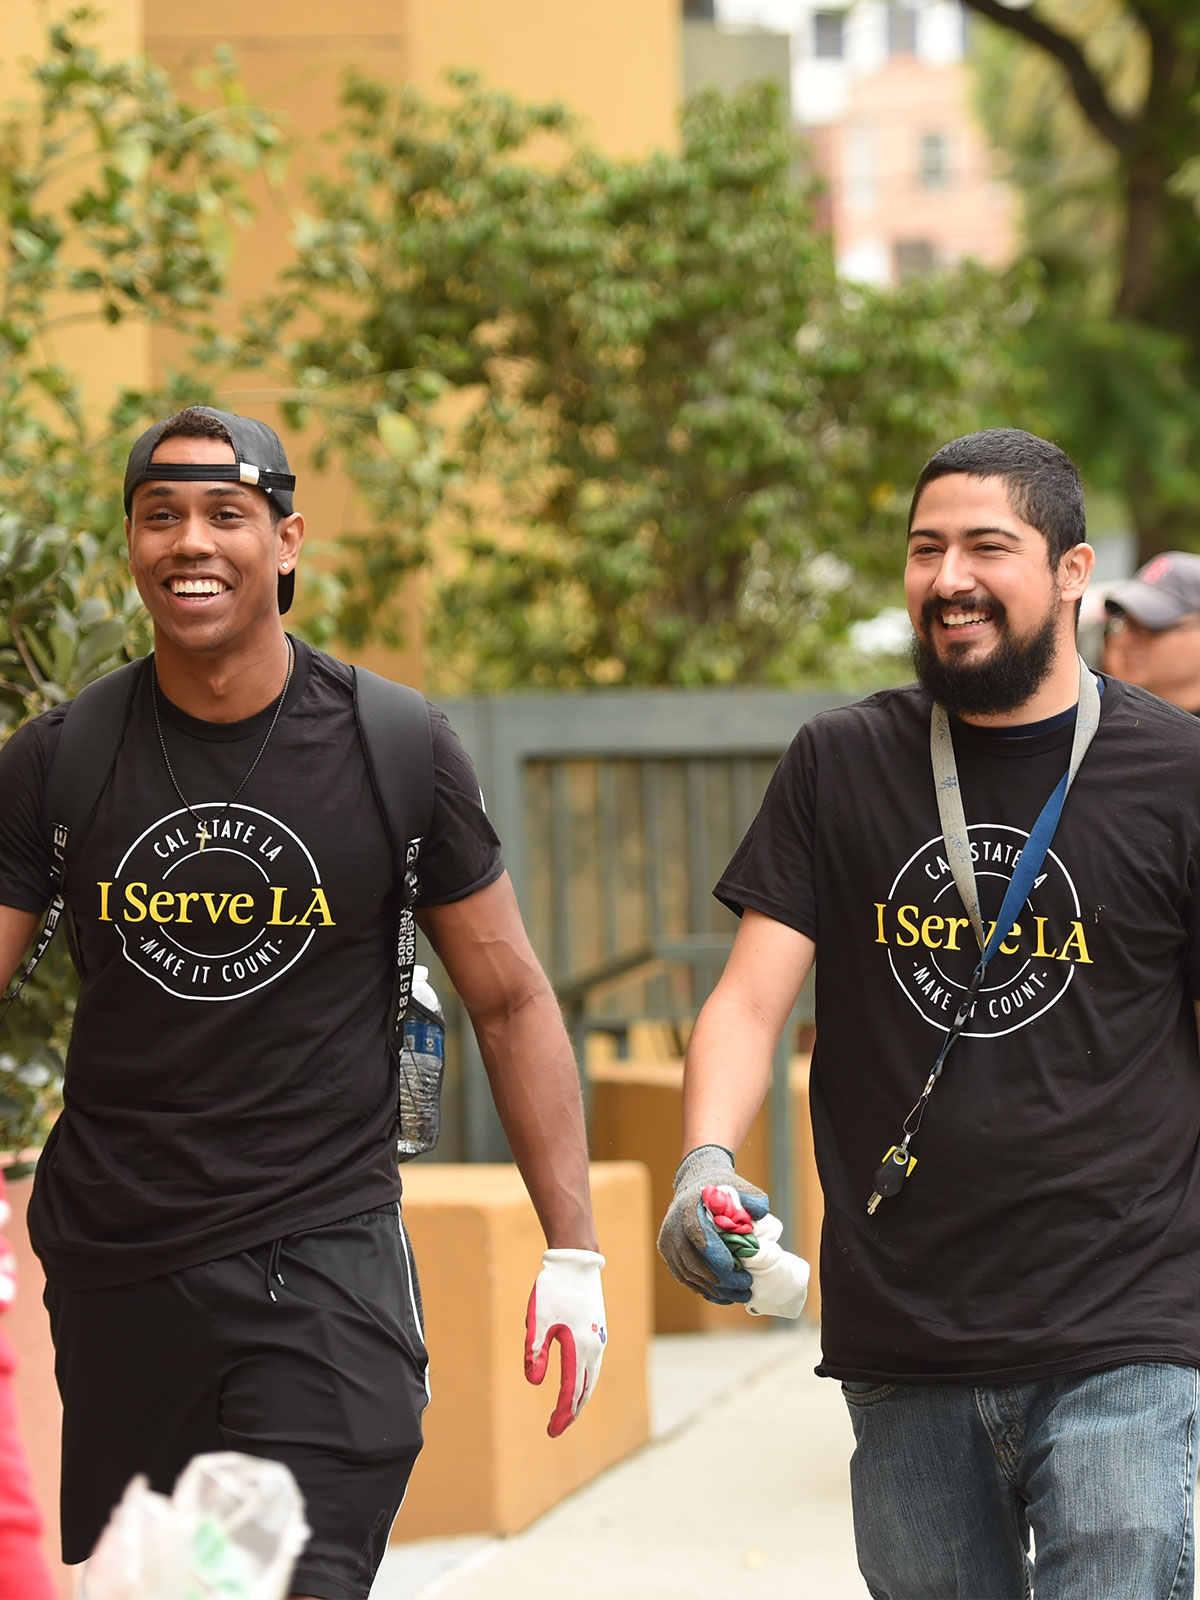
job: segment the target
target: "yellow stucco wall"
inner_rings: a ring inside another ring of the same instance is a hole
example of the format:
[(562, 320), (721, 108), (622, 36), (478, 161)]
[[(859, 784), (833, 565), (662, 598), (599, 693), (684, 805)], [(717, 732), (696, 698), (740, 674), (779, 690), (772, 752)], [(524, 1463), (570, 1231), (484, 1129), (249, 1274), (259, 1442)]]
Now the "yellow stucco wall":
[(480, 69), (489, 81), (525, 99), (562, 99), (582, 118), (588, 135), (612, 154), (637, 156), (675, 141), (676, 110), (681, 94), (680, 0), (503, 0), (407, 0), (409, 75), (421, 87), (432, 87), (448, 65)]
[[(679, 0), (479, 0), (272, 0), (204, 0), (107, 0), (92, 37), (108, 56), (126, 56), (141, 49), (185, 80), (220, 45), (232, 46), (251, 100), (280, 114), (298, 145), (288, 177), (277, 189), (260, 176), (251, 182), (259, 218), (239, 239), (225, 324), (235, 326), (238, 305), (266, 290), (288, 258), (294, 215), (303, 200), (305, 174), (331, 159), (319, 136), (337, 122), (340, 75), (351, 65), (384, 79), (411, 81), (434, 93), (447, 67), (466, 66), (524, 99), (563, 101), (577, 114), (588, 136), (616, 155), (637, 155), (675, 141), (680, 84)], [(156, 382), (169, 367), (186, 368), (186, 347), (169, 329), (122, 325), (116, 329), (74, 323), (48, 341), (48, 352), (81, 372), (88, 400), (97, 414), (115, 387)], [(297, 500), (317, 541), (360, 521), (348, 481), (335, 471), (320, 477), (306, 466), (303, 440), (286, 439), (300, 478)], [(44, 19), (65, 15), (75, 0), (3, 0), (4, 27), (0, 45), (0, 100), (15, 93), (19, 58), (39, 54)], [(279, 424), (270, 380), (256, 373), (221, 396), (227, 405)], [(423, 650), (419, 638), (400, 656), (368, 651), (360, 658), (392, 674), (421, 682)]]
[[(408, 56), (401, 24), (404, 9), (393, 0), (341, 0), (333, 6), (313, 0), (263, 0), (252, 8), (236, 0), (212, 0), (199, 7), (190, 0), (143, 0), (147, 54), (176, 73), (182, 82), (221, 45), (231, 46), (251, 102), (277, 113), (297, 147), (291, 169), (280, 190), (263, 181), (253, 185), (259, 220), (240, 240), (231, 288), (234, 302), (265, 291), (288, 258), (294, 211), (302, 204), (305, 174), (329, 161), (319, 137), (338, 121), (337, 97), (342, 73), (352, 65), (388, 80), (403, 77)], [(173, 351), (169, 343), (155, 344), (159, 364)]]
[[(85, 405), (97, 423), (117, 389), (148, 383), (152, 369), (149, 330), (129, 321), (114, 328), (99, 321), (80, 321), (73, 318), (60, 329), (49, 328), (43, 338), (43, 351), (47, 361), (61, 361), (79, 374)], [(77, 8), (72, 0), (1, 0), (3, 26), (0, 30), (0, 105), (6, 115), (10, 102), (27, 102), (32, 95), (25, 64), (44, 55), (47, 28)], [(142, 47), (142, 0), (107, 0), (94, 27), (89, 27), (86, 37), (111, 60), (138, 54)], [(75, 296), (70, 306), (60, 309), (77, 314), (81, 304)]]
[[(403, 6), (392, 0), (341, 0), (333, 6), (313, 0), (262, 0), (253, 8), (237, 0), (208, 0), (200, 7), (188, 0), (144, 0), (146, 53), (173, 72), (183, 88), (219, 44), (231, 47), (251, 102), (275, 112), (296, 146), (285, 182), (276, 188), (263, 175), (248, 184), (258, 215), (251, 227), (238, 233), (227, 310), (220, 319), (231, 331), (237, 324), (239, 306), (267, 291), (289, 258), (295, 213), (303, 203), (305, 175), (330, 159), (319, 137), (338, 122), (337, 94), (342, 74), (351, 64), (385, 78), (400, 78), (404, 71)], [(262, 418), (280, 431), (298, 479), (295, 505), (306, 517), (310, 542), (298, 569), (298, 593), (302, 597), (306, 566), (319, 559), (320, 545), (348, 526), (363, 526), (348, 479), (338, 471), (319, 474), (309, 466), (305, 441), (283, 428), (272, 393), (276, 386), (268, 375), (256, 372), (237, 379), (217, 398), (230, 409)], [(416, 626), (411, 648), (399, 653), (361, 652), (355, 658), (401, 680), (419, 683), (423, 675), (422, 633)], [(170, 368), (186, 370), (186, 345), (168, 329), (158, 328), (152, 334), (152, 364), (157, 377)]]
[[(403, 77), (429, 89), (450, 66), (478, 69), (489, 82), (529, 99), (561, 98), (580, 115), (592, 136), (611, 153), (636, 155), (674, 141), (681, 68), (678, 0), (471, 0), (343, 0), (333, 8), (319, 0), (263, 0), (249, 8), (240, 0), (212, 0), (200, 7), (187, 0), (143, 0), (146, 47), (154, 57), (173, 63), (190, 52), (206, 53), (216, 42), (233, 46), (253, 94), (295, 117), (299, 131), (316, 132), (331, 120), (338, 74), (349, 63), (381, 77)], [(117, 0), (128, 10), (138, 0)]]
[[(256, 184), (259, 219), (241, 239), (233, 277), (231, 308), (265, 290), (287, 258), (294, 211), (302, 204), (304, 175), (330, 160), (319, 136), (338, 121), (337, 95), (340, 76), (351, 65), (382, 79), (407, 80), (435, 93), (447, 67), (477, 68), (487, 81), (527, 99), (562, 100), (578, 115), (588, 135), (615, 154), (635, 155), (673, 142), (680, 89), (678, 0), (481, 0), (341, 0), (332, 8), (323, 0), (262, 0), (253, 8), (238, 0), (144, 0), (146, 49), (153, 58), (178, 71), (200, 62), (218, 42), (232, 46), (251, 99), (282, 114), (299, 145), (289, 174), (280, 191)], [(352, 491), (343, 475), (305, 470), (303, 443), (286, 439), (301, 479), (296, 499), (316, 540), (357, 521)], [(419, 637), (400, 655), (367, 650), (355, 658), (409, 681), (421, 682), (423, 651)], [(257, 374), (247, 389), (230, 391), (226, 403), (278, 424), (277, 413)], [(183, 351), (167, 330), (152, 335), (155, 372), (180, 363)]]
[[(19, 74), (19, 65), (23, 58), (36, 58), (41, 55), (45, 27), (65, 17), (78, 7), (75, 0), (4, 0), (0, 12), (4, 24), (0, 32), (0, 101), (6, 101), (13, 93)], [(88, 35), (109, 55), (126, 56), (134, 54), (141, 48), (143, 0), (107, 0)]]

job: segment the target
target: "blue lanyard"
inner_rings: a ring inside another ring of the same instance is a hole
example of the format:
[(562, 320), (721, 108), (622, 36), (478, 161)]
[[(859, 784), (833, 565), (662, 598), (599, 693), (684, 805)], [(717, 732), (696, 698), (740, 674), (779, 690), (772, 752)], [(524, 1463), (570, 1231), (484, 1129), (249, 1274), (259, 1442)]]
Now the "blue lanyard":
[(935, 702), (931, 717), (930, 744), (937, 802), (947, 859), (980, 950), (980, 957), (920, 1095), (904, 1121), (902, 1141), (888, 1149), (874, 1178), (874, 1189), (867, 1203), (867, 1214), (872, 1217), (881, 1201), (897, 1193), (918, 1162), (910, 1153), (910, 1143), (919, 1130), (926, 1105), (941, 1074), (944, 1061), (969, 1019), (988, 964), (1007, 936), (1042, 867), (1059, 822), (1067, 793), (1099, 725), (1100, 701), (1095, 677), (1079, 658), (1079, 695), (1069, 765), (1039, 814), (1018, 861), (991, 934), (985, 938), (948, 714)]
[(1023, 848), (990, 937), (985, 941), (949, 719), (945, 709), (936, 703), (931, 714), (930, 744), (937, 802), (949, 866), (981, 951), (980, 967), (984, 968), (1008, 934), (1041, 869), (1058, 825), (1067, 793), (1099, 725), (1100, 699), (1095, 677), (1080, 658), (1079, 698), (1068, 768), (1043, 807)]
[(920, 1122), (920, 1115), (952, 1045), (968, 1021), (987, 966), (1008, 935), (1039, 874), (1056, 831), (1067, 794), (1099, 725), (1100, 699), (1095, 677), (1080, 657), (1079, 664), (1079, 695), (1074, 733), (1068, 767), (1044, 805), (1028, 837), (1006, 891), (991, 934), (985, 938), (949, 720), (944, 708), (935, 703), (931, 717), (930, 744), (937, 802), (948, 862), (980, 949), (980, 957), (963, 999), (948, 1029), (920, 1100), (905, 1121), (905, 1148)]

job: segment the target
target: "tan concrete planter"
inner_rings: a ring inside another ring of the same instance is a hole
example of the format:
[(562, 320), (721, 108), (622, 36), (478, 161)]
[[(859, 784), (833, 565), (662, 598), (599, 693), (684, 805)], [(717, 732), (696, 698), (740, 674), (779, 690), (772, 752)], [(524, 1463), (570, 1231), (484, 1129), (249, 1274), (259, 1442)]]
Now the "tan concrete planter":
[[(647, 1356), (650, 1331), (650, 1265), (652, 1241), (648, 1174), (638, 1162), (594, 1163), (592, 1181), (601, 1249), (607, 1254), (606, 1307), (612, 1338), (595, 1400), (558, 1441), (544, 1432), (557, 1392), (558, 1353), (541, 1388), (525, 1383), (522, 1361), (525, 1306), (544, 1244), (533, 1210), (514, 1166), (413, 1165), (405, 1169), (405, 1214), (422, 1279), (435, 1399), (426, 1417), (426, 1445), (393, 1537), (403, 1539), (473, 1531), (512, 1532), (642, 1443), (648, 1436)], [(25, 1217), (32, 1178), (9, 1183), (13, 1217), (9, 1232), (19, 1260), (20, 1290), (6, 1326), (18, 1356), (17, 1404), (39, 1504), (46, 1522), (45, 1546), (64, 1600), (74, 1597), (74, 1572), (59, 1561), (58, 1498), (61, 1418), (40, 1266), (29, 1245)]]
[(425, 1445), (391, 1536), (395, 1541), (476, 1532), (513, 1533), (645, 1442), (649, 1434), (647, 1365), (651, 1325), (651, 1231), (649, 1174), (638, 1161), (593, 1162), (591, 1184), (600, 1250), (605, 1254), (604, 1293), (610, 1339), (595, 1396), (561, 1437), (550, 1440), (545, 1429), (557, 1395), (560, 1356), (555, 1350), (544, 1384), (534, 1388), (524, 1379), (523, 1350), (526, 1305), (544, 1246), (539, 1224), (514, 1165), (413, 1164), (404, 1170), (404, 1213), (421, 1277), (433, 1398), (425, 1417)]

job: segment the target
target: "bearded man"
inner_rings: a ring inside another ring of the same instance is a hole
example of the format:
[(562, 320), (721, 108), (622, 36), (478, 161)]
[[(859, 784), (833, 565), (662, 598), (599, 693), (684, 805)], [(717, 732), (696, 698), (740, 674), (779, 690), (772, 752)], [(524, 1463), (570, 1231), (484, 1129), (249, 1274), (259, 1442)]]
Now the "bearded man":
[(1078, 471), (1058, 447), (1023, 431), (998, 428), (947, 443), (921, 471), (911, 505), (905, 585), (919, 682), (816, 717), (801, 729), (715, 893), (742, 918), (730, 959), (691, 1036), (686, 1069), (683, 1160), (659, 1245), (674, 1274), (712, 1301), (749, 1300), (750, 1280), (698, 1213), (704, 1185), (731, 1184), (761, 1213), (765, 1199), (734, 1172), (734, 1154), (766, 1092), (774, 1047), (818, 950), (812, 1118), (826, 1208), (820, 1262), (823, 1303), (821, 1374), (841, 1381), (856, 1437), (851, 1472), (858, 1560), (871, 1594), (889, 1600), (1020, 1600), (1130, 1600), (1190, 1596), (1200, 1327), (1200, 1081), (1195, 1004), (1200, 988), (1199, 727), (1184, 711), (1086, 669), (1075, 649), (1076, 614), (1093, 565)]

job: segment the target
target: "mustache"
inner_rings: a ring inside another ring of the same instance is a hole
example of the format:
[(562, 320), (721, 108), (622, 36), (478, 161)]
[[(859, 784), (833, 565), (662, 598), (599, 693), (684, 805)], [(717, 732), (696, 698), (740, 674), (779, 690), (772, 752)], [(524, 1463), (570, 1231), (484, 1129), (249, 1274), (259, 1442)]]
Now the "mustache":
[[(1051, 612), (1031, 636), (1015, 637), (1010, 629), (1002, 629), (996, 645), (980, 663), (960, 660), (964, 653), (957, 647), (946, 652), (945, 660), (934, 645), (928, 626), (913, 632), (912, 659), (916, 675), (933, 699), (958, 716), (1006, 713), (1017, 709), (1031, 697), (1053, 667), (1056, 645), (1057, 619)], [(923, 613), (932, 616), (937, 609), (922, 608)]]

